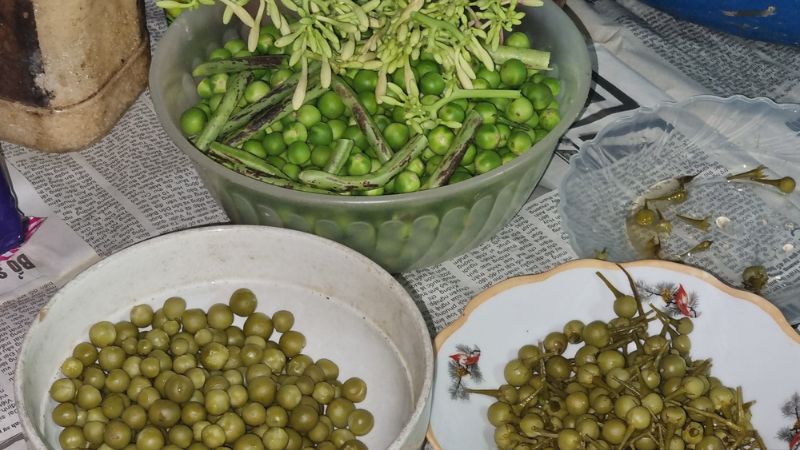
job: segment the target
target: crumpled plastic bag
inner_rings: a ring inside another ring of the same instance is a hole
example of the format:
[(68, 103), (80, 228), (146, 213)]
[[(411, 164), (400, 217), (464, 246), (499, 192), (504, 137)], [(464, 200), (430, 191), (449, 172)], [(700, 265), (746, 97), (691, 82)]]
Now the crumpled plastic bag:
[(0, 161), (0, 179), (0, 255), (20, 245), (24, 239), (24, 216), (18, 207), (16, 197), (4, 161)]

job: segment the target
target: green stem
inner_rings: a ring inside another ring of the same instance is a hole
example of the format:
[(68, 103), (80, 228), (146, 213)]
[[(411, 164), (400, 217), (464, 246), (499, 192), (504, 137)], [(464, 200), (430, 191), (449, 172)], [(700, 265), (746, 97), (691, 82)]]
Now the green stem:
[(521, 91), (517, 90), (483, 89), (457, 89), (448, 96), (439, 100), (433, 104), (424, 108), (434, 115), (443, 106), (453, 101), (461, 99), (497, 98), (516, 99), (522, 96)]
[(627, 270), (621, 265), (617, 264), (620, 269), (625, 275), (629, 283), (630, 288), (636, 301), (637, 306), (637, 310), (640, 316), (645, 316), (645, 313), (642, 304), (641, 298), (633, 278)]
[[(230, 145), (237, 146), (241, 145), (261, 130), (279, 121), (294, 111), (291, 101), (284, 100), (284, 102), (266, 109), (255, 115), (251, 119), (244, 127), (224, 138), (224, 142)], [(315, 87), (305, 93), (304, 103), (310, 102), (321, 96), (327, 89)], [(316, 86), (318, 83), (318, 79), (313, 79), (311, 85)]]
[(383, 186), (403, 169), (427, 147), (427, 138), (423, 135), (418, 135), (413, 138), (399, 151), (379, 169), (372, 173), (360, 176), (340, 176), (317, 170), (305, 170), (300, 173), (300, 180), (314, 187), (336, 191), (347, 191), (363, 189), (371, 189)]
[(495, 62), (501, 64), (510, 59), (519, 59), (527, 66), (534, 69), (543, 70), (549, 69), (550, 53), (546, 51), (519, 48), (504, 46), (499, 46), (494, 50), (489, 49), (489, 52)]
[(482, 122), (482, 116), (474, 110), (471, 110), (464, 121), (463, 125), (456, 136), (447, 152), (442, 158), (440, 163), (429, 177), (427, 182), (422, 187), (422, 189), (428, 189), (443, 186), (450, 178), (453, 173), (460, 163), (469, 146), (474, 136), (477, 129)]
[(255, 156), (245, 151), (217, 142), (210, 142), (210, 152), (220, 157), (242, 165), (251, 170), (272, 176), (287, 179), (286, 175), (281, 172), (278, 168)]
[(497, 398), (499, 394), (499, 390), (497, 389), (475, 389), (465, 388), (465, 391), (471, 394), (485, 395), (486, 396)]
[(336, 145), (332, 151), (330, 158), (328, 162), (323, 169), (325, 172), (333, 174), (338, 174), (348, 159), (354, 144), (353, 140), (345, 139), (341, 139), (337, 141)]
[(356, 93), (338, 76), (334, 76), (331, 82), (331, 88), (340, 96), (342, 100), (352, 111), (354, 118), (365, 135), (369, 143), (373, 148), (380, 163), (387, 163), (392, 157), (392, 151), (384, 139), (380, 131), (371, 115), (366, 110), (359, 100)]
[(224, 95), (219, 105), (196, 140), (195, 144), (198, 149), (202, 151), (206, 150), (211, 142), (215, 140), (220, 133), (225, 123), (229, 118), (243, 94), (247, 85), (252, 78), (252, 72), (238, 72), (230, 80), (230, 85)]
[[(295, 72), (282, 83), (278, 85), (263, 98), (234, 112), (222, 128), (221, 135), (226, 136), (246, 126), (259, 114), (265, 110), (284, 101), (291, 96), (296, 87), (299, 82), (300, 74)], [(312, 80), (319, 78), (319, 63), (313, 61), (309, 66), (309, 76), (313, 77)], [(312, 89), (316, 82), (312, 81), (312, 85), (306, 89)]]
[(286, 57), (285, 55), (257, 55), (253, 56), (212, 61), (205, 62), (195, 67), (192, 73), (193, 77), (202, 77), (220, 73), (228, 73), (239, 72), (247, 70), (270, 69), (279, 67)]
[(456, 26), (451, 23), (436, 19), (419, 12), (413, 12), (411, 15), (411, 19), (416, 22), (429, 28), (440, 29), (444, 29), (461, 43), (467, 38)]
[(611, 291), (615, 298), (619, 298), (625, 296), (625, 295), (614, 286), (601, 272), (597, 271), (596, 270), (596, 275), (601, 279), (610, 291)]

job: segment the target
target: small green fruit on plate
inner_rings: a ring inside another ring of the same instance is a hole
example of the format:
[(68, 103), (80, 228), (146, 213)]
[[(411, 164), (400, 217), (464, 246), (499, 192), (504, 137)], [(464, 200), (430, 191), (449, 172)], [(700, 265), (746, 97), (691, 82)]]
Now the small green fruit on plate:
[[(495, 389), (505, 383), (504, 368), (523, 345), (540, 343), (549, 332), (562, 331), (565, 323), (575, 319), (588, 323), (595, 320), (609, 321), (615, 317), (613, 306), (615, 297), (595, 272), (600, 272), (623, 293), (631, 294), (629, 281), (618, 265), (597, 260), (581, 260), (568, 263), (542, 274), (511, 278), (477, 295), (466, 307), (463, 316), (436, 337), (435, 378), (432, 417), (427, 437), (435, 449), (483, 450), (494, 448), (494, 428), (487, 419), (487, 410), (495, 398), (464, 391), (468, 389)], [(623, 265), (635, 281), (644, 309), (654, 308), (675, 319), (691, 316), (693, 324), (690, 357), (694, 361), (710, 358), (712, 362), (710, 374), (729, 387), (741, 386), (743, 402), (753, 402), (751, 422), (769, 449), (794, 449), (800, 439), (800, 376), (800, 337), (785, 320), (778, 309), (762, 297), (726, 286), (711, 275), (696, 268), (664, 261), (640, 261)], [(656, 319), (649, 324), (650, 335), (656, 334), (662, 327)], [(568, 345), (564, 356), (570, 359), (581, 344)]]

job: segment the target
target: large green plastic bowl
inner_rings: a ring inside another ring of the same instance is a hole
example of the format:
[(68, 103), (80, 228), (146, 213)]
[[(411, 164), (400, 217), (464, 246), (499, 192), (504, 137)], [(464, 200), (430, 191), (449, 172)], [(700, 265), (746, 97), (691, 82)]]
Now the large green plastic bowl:
[(206, 186), (223, 207), (234, 223), (279, 226), (312, 233), (340, 242), (368, 256), (391, 272), (401, 272), (437, 264), (472, 249), (498, 232), (519, 210), (537, 185), (550, 161), (559, 138), (576, 118), (587, 98), (591, 74), (590, 60), (584, 38), (568, 16), (549, 0), (541, 8), (527, 8), (523, 24), (536, 48), (552, 51), (552, 63), (562, 87), (559, 97), (562, 121), (553, 131), (522, 156), (489, 173), (452, 185), (421, 192), (373, 197), (328, 195), (299, 192), (273, 186), (247, 178), (212, 161), (194, 147), (180, 132), (179, 115), (198, 100), (194, 81), (190, 75), (192, 67), (202, 61), (209, 51), (237, 33), (234, 25), (223, 26), (219, 8), (204, 7), (181, 15), (170, 27), (157, 46), (150, 73), (150, 91), (155, 110), (162, 125), (177, 146), (190, 157)]

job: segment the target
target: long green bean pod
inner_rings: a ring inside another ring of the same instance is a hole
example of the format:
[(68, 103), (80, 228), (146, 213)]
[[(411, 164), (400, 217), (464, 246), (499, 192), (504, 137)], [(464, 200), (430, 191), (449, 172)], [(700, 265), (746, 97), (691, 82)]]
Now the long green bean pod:
[(503, 46), (499, 46), (494, 50), (489, 49), (489, 52), (495, 62), (501, 64), (510, 59), (518, 59), (530, 68), (543, 70), (549, 68), (550, 56), (550, 52), (533, 49), (518, 48)]
[(321, 170), (303, 170), (299, 176), (301, 181), (313, 187), (336, 191), (367, 190), (383, 186), (402, 170), (427, 147), (427, 138), (423, 135), (418, 135), (413, 138), (388, 161), (379, 169), (372, 173), (360, 176), (338, 176)]
[(422, 189), (428, 189), (442, 186), (447, 183), (454, 170), (458, 167), (478, 128), (482, 122), (482, 117), (477, 111), (473, 110), (468, 113), (461, 128), (438, 166), (429, 177), (425, 184), (423, 184)]
[[(300, 73), (294, 73), (282, 83), (277, 86), (263, 98), (258, 101), (244, 107), (233, 113), (223, 127), (220, 135), (226, 136), (248, 124), (256, 115), (273, 106), (281, 103), (290, 98), (296, 87), (299, 82), (300, 77)], [(309, 73), (316, 73), (319, 69), (319, 63), (314, 62), (310, 66)]]
[(195, 77), (201, 77), (221, 73), (229, 73), (240, 72), (248, 70), (271, 69), (278, 67), (286, 60), (286, 55), (257, 55), (251, 56), (203, 62), (193, 69), (192, 74)]
[[(280, 120), (295, 110), (291, 102), (287, 97), (281, 104), (275, 105), (255, 115), (244, 127), (225, 137), (222, 141), (228, 145), (237, 146), (242, 144), (262, 129)], [(311, 102), (328, 90), (317, 87), (309, 89), (305, 96), (305, 102)], [(318, 86), (319, 80), (316, 78), (309, 81), (310, 85)]]
[(219, 157), (240, 164), (245, 167), (252, 170), (275, 177), (287, 179), (286, 175), (273, 165), (245, 151), (217, 142), (210, 142), (210, 152)]
[(230, 78), (228, 88), (223, 97), (219, 105), (210, 118), (202, 131), (195, 141), (195, 146), (202, 151), (206, 150), (211, 142), (217, 138), (221, 131), (225, 123), (229, 118), (244, 92), (247, 85), (253, 77), (252, 72), (238, 72)]
[(252, 172), (248, 170), (239, 173), (262, 182), (276, 186), (297, 191), (322, 194), (330, 195), (331, 193), (328, 191), (311, 187), (301, 183), (287, 179), (261, 175)]
[(338, 139), (336, 145), (333, 149), (329, 160), (323, 169), (325, 172), (333, 174), (338, 174), (346, 162), (354, 145), (353, 141), (349, 139)]
[(350, 108), (357, 123), (364, 133), (369, 143), (373, 148), (379, 161), (384, 164), (392, 158), (392, 151), (384, 139), (379, 129), (371, 116), (359, 101), (356, 94), (339, 76), (332, 78), (331, 86), (336, 93), (341, 97), (346, 106)]

